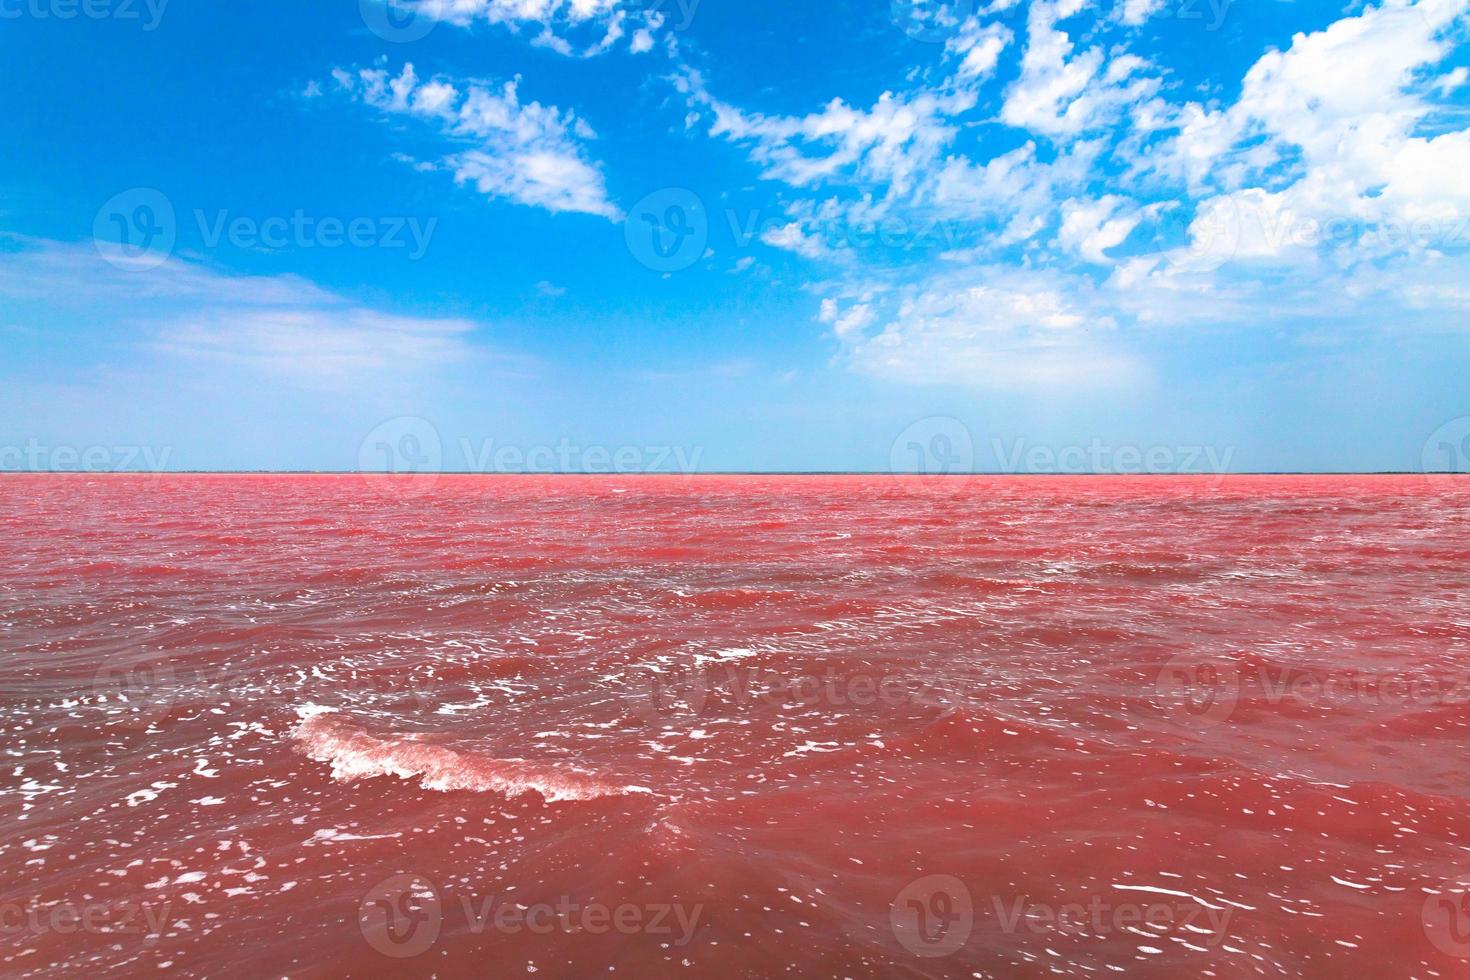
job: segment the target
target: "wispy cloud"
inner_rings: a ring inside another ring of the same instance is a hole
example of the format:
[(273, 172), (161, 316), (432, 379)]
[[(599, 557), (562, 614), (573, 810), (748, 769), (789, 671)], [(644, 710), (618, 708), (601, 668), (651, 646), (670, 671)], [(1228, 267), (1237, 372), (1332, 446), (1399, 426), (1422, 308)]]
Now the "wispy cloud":
[(613, 50), (626, 38), (630, 52), (641, 53), (653, 48), (653, 35), (666, 21), (656, 9), (645, 9), (615, 0), (369, 0), (373, 2), (390, 2), (417, 15), (463, 27), (481, 23), (501, 25), (517, 33), (525, 33), (531, 43), (569, 57), (592, 57)]
[(478, 326), (469, 320), (406, 316), (375, 310), (296, 276), (242, 276), (223, 273), (201, 264), (175, 258), (145, 268), (116, 249), (9, 236), (0, 250), (0, 297), (42, 303), (51, 317), (68, 313), (113, 324), (121, 342), (180, 360), (228, 364), (309, 387), (338, 389), (372, 385), (394, 377), (413, 377), (453, 366), (474, 356), (468, 339)]
[(574, 113), (536, 102), (521, 102), (518, 78), (494, 88), (478, 82), (457, 82), (443, 77), (420, 80), (409, 63), (395, 76), (382, 69), (336, 70), (332, 73), (338, 90), (386, 115), (416, 118), (434, 126), (454, 148), (443, 155), (442, 164), (461, 183), (472, 183), (482, 194), (552, 211), (583, 213), (617, 220), (622, 214), (609, 199), (600, 167), (589, 159), (585, 144), (595, 139), (595, 132)]

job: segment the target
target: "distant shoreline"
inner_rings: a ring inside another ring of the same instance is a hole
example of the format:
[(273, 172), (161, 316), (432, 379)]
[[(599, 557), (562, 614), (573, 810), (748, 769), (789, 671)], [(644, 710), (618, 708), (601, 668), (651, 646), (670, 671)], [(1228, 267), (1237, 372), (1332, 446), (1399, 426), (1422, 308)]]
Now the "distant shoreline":
[(1260, 476), (1470, 476), (1458, 471), (1235, 471), (1226, 473), (1116, 472), (1049, 472), (1017, 473), (980, 471), (950, 474), (897, 473), (889, 471), (702, 471), (690, 473), (644, 472), (635, 473), (506, 471), (489, 473), (472, 471), (438, 471), (422, 473), (395, 473), (343, 470), (179, 470), (157, 471), (11, 470), (2, 470), (0, 476), (324, 476), (415, 479), (446, 477), (536, 477), (658, 479), (729, 476), (740, 477), (830, 477), (834, 476), (885, 477), (900, 479), (949, 480), (976, 478), (1113, 478), (1166, 477), (1186, 479)]

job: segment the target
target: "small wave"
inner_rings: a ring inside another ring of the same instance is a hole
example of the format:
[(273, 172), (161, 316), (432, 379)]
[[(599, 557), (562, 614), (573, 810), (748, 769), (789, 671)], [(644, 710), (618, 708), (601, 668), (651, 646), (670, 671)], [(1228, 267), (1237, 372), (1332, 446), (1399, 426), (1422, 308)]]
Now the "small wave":
[(584, 800), (636, 793), (651, 794), (646, 787), (612, 785), (584, 773), (556, 770), (517, 760), (503, 760), (462, 753), (443, 747), (424, 743), (403, 735), (374, 736), (330, 711), (313, 706), (297, 709), (302, 720), (292, 733), (302, 753), (315, 761), (332, 764), (332, 778), (343, 783), (381, 776), (397, 776), (402, 779), (418, 778), (422, 789), (444, 792), (498, 792), (511, 799), (533, 791), (549, 802)]

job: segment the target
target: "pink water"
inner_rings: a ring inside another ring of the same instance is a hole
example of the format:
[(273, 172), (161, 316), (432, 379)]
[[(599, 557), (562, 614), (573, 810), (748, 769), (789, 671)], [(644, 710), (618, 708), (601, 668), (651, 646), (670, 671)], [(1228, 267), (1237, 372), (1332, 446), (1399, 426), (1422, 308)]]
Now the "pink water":
[(907, 480), (881, 477), (472, 478), (0, 476), (0, 708), (0, 957), (5, 975), (732, 977), (1470, 976), (1470, 481), (1445, 476)]

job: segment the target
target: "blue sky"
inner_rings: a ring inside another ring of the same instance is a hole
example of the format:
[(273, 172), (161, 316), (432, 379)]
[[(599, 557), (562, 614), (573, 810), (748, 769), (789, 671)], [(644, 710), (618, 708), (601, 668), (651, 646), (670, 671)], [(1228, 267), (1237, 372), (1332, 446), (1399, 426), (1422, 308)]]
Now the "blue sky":
[(189, 4), (151, 0), (0, 0), (6, 96), (0, 132), (0, 469), (51, 468), (91, 452), (89, 468), (298, 469), (1131, 470), (1421, 469), (1429, 459), (1470, 470), (1470, 0), (1369, 4), (1204, 0), (775, 3), (716, 0), (423, 0), (419, 3)]

